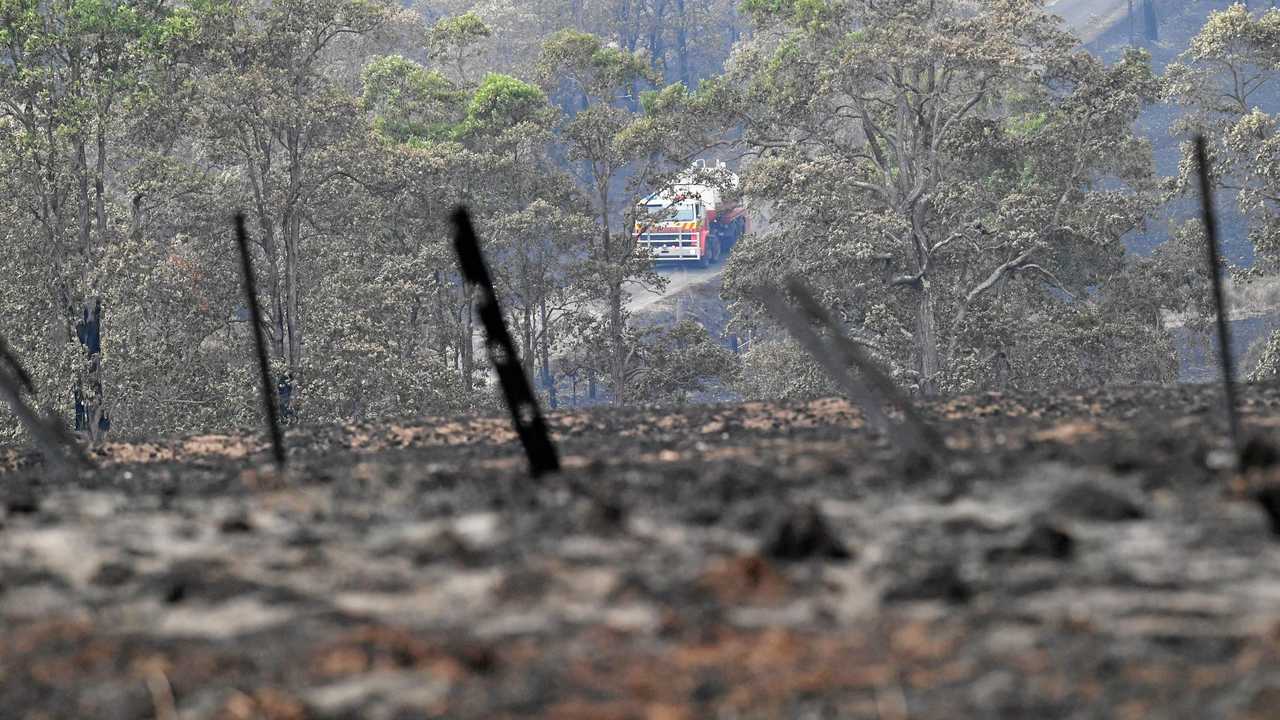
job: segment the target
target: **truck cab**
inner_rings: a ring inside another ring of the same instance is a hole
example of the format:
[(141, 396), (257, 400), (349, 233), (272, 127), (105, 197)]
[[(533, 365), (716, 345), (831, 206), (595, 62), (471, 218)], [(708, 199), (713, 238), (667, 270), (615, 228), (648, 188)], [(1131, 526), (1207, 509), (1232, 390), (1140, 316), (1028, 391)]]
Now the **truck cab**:
[(746, 214), (737, 204), (722, 202), (722, 187), (736, 187), (738, 178), (721, 163), (714, 168), (707, 168), (703, 161), (699, 161), (671, 186), (650, 195), (637, 205), (634, 231), (637, 242), (655, 261), (671, 261), (705, 266), (722, 258), (746, 229)]

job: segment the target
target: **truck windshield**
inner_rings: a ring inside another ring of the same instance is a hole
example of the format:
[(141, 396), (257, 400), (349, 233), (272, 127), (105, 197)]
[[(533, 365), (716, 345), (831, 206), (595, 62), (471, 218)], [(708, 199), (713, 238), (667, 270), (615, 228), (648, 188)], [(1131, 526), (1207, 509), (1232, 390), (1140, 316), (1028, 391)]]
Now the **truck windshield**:
[(696, 208), (696, 203), (683, 203), (675, 208), (672, 219), (678, 221), (691, 221), (697, 219)]
[(666, 222), (691, 221), (698, 219), (699, 204), (695, 202), (688, 202), (670, 206), (663, 206), (655, 204), (646, 204), (645, 208), (653, 222), (661, 223)]

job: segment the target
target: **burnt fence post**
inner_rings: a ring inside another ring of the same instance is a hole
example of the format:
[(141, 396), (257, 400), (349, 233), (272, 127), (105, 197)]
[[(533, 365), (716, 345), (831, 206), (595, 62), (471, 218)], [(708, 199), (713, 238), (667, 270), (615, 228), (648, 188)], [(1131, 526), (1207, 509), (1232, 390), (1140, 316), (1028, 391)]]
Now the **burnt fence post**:
[(273, 455), (277, 466), (283, 468), (287, 462), (279, 416), (280, 408), (280, 400), (276, 384), (272, 382), (265, 340), (263, 336), (261, 311), (258, 302), (244, 214), (236, 214), (235, 219), (236, 238), (241, 258), (241, 269), (244, 282), (244, 289), (250, 313), (250, 318), (260, 373), (261, 397), (269, 426)]
[(531, 475), (535, 477), (560, 470), (558, 456), (542, 414), (503, 318), (495, 290), (468, 212), (464, 207), (458, 207), (453, 215), (455, 249), (464, 280), (479, 291), (477, 310), (486, 333), (486, 346), (490, 360), (499, 378), (515, 429), (527, 455)]
[(1231, 353), (1230, 319), (1221, 276), (1221, 262), (1218, 240), (1218, 231), (1214, 206), (1205, 138), (1199, 134), (1195, 139), (1195, 149), (1202, 206), (1202, 217), (1205, 229), (1207, 257), (1217, 320), (1216, 324), (1226, 410), (1233, 456), (1239, 462), (1241, 446), (1236, 396), (1234, 360)]

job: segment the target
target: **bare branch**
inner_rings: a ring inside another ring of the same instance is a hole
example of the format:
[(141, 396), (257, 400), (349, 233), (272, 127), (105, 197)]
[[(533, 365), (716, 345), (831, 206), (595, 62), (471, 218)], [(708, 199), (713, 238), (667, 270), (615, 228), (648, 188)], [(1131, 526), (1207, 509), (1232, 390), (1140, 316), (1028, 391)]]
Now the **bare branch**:
[(1004, 263), (991, 272), (988, 278), (974, 288), (967, 294), (963, 304), (966, 306), (971, 303), (979, 296), (993, 287), (1007, 273), (1018, 268), (1027, 261), (1037, 248), (1033, 247), (1023, 252), (1013, 259)]
[(1055, 275), (1038, 264), (1029, 263), (1016, 268), (1019, 270), (1033, 270), (1042, 274), (1054, 285), (1060, 290), (1067, 295), (1070, 300), (1075, 300), (1075, 297)]
[(893, 278), (890, 282), (890, 287), (910, 287), (914, 289), (919, 289), (923, 283), (923, 273), (911, 275), (904, 275)]

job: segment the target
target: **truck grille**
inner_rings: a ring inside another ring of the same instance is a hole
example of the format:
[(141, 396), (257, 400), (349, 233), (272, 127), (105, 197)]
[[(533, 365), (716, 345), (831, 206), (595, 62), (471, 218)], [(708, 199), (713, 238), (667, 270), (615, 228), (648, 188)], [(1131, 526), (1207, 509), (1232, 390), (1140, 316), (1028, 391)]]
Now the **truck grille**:
[(685, 233), (649, 233), (641, 236), (640, 241), (644, 244), (651, 247), (692, 247), (698, 245), (694, 235)]

